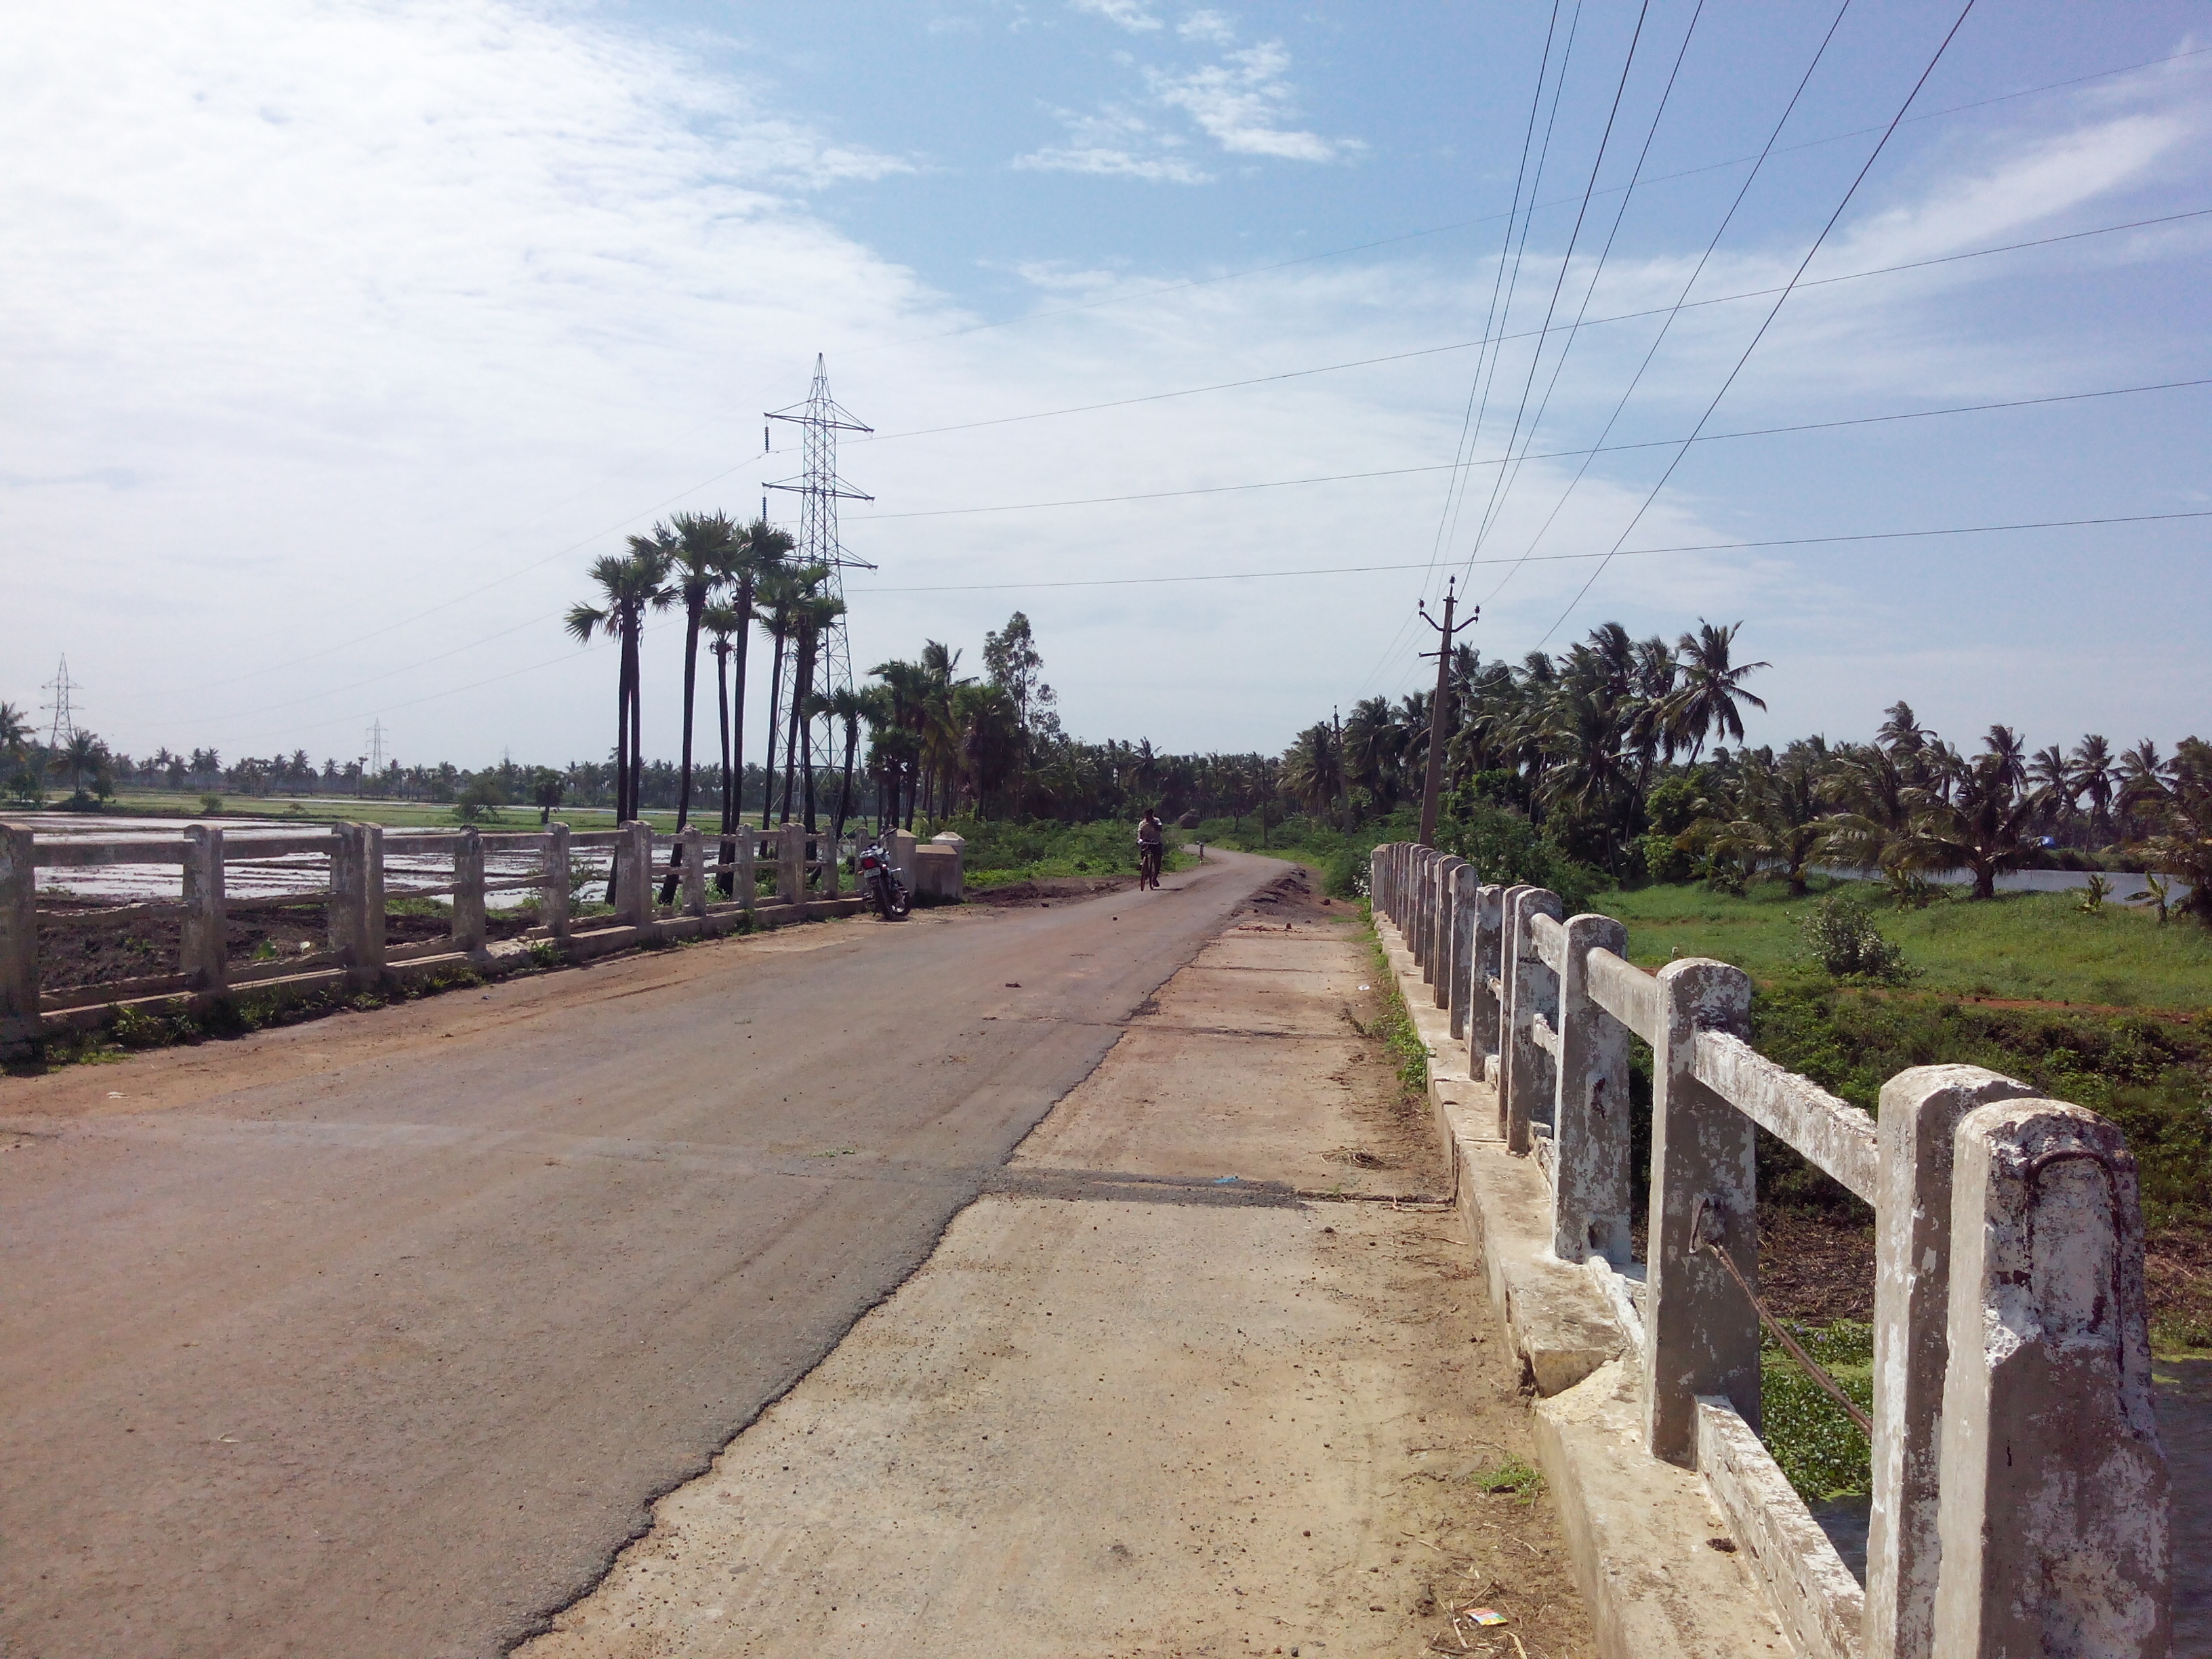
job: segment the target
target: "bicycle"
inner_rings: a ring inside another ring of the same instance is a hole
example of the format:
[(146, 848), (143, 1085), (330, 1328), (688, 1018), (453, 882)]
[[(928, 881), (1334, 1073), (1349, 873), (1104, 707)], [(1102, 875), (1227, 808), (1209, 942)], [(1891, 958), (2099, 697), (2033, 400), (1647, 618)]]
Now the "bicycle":
[(1164, 848), (1158, 843), (1139, 843), (1139, 890), (1159, 888)]

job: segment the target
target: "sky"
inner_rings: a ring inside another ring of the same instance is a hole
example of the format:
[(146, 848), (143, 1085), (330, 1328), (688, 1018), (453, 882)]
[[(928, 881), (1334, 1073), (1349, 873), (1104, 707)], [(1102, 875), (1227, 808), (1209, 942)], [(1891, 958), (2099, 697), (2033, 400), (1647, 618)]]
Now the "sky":
[[(0, 72), (0, 698), (36, 712), (65, 653), (81, 721), (117, 747), (354, 758), (374, 721), (403, 763), (584, 760), (611, 749), (615, 660), (562, 631), (591, 561), (676, 510), (753, 514), (801, 465), (787, 426), (763, 453), (763, 414), (804, 399), (819, 354), (837, 399), (874, 431), (844, 439), (846, 580), (857, 667), (946, 641), (978, 672), (984, 632), (1026, 612), (1070, 732), (1188, 750), (1276, 750), (1331, 709), (1419, 688), (1447, 579), (1481, 611), (1466, 641), (1510, 661), (1616, 619), (1640, 636), (1739, 621), (1738, 659), (1763, 660), (1752, 740), (1865, 738), (1898, 698), (1959, 743), (2002, 720), (2040, 744), (2206, 734), (2211, 511), (2212, 3), (2011, 3), (1936, 4), (1672, 0), (1188, 7), (1152, 0), (914, 0), (904, 5), (252, 0), (161, 6), (82, 0), (26, 17)], [(682, 629), (659, 621), (646, 648), (647, 752), (677, 751)]]

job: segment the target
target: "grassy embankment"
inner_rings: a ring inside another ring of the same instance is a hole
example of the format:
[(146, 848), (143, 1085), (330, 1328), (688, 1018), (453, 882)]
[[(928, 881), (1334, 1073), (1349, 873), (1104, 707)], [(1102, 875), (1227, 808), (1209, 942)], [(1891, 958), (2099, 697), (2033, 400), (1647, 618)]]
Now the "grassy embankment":
[[(1133, 877), (1137, 873), (1135, 824), (1115, 820), (1079, 824), (1039, 822), (1026, 824), (961, 818), (930, 827), (933, 833), (950, 831), (964, 837), (963, 869), (966, 884), (988, 890), (1021, 882), (1089, 878)], [(1166, 866), (1170, 871), (1194, 866), (1194, 857), (1170, 848)]]

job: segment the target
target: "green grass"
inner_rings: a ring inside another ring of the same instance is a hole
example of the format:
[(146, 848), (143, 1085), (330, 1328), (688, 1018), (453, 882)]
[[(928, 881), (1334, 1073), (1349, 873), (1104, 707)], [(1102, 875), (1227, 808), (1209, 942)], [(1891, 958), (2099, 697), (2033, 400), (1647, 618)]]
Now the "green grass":
[[(963, 873), (967, 886), (988, 889), (1027, 880), (1134, 875), (1138, 870), (1134, 823), (1113, 820), (1074, 825), (1047, 821), (1020, 823), (962, 818), (935, 826), (936, 830), (955, 832), (964, 838)], [(1170, 850), (1166, 866), (1170, 871), (1193, 866), (1195, 860)]]
[[(1918, 972), (1913, 989), (1950, 994), (2201, 1014), (2212, 1011), (2212, 931), (2179, 917), (2160, 927), (2154, 915), (2108, 902), (2099, 913), (2083, 914), (2074, 893), (2021, 893), (1978, 902), (1954, 900), (1902, 911), (1878, 902), (1875, 918), (1883, 933), (1903, 947), (1907, 965)], [(1631, 959), (1654, 969), (1676, 955), (1711, 957), (1741, 966), (1762, 981), (1778, 981), (1808, 971), (1801, 922), (1832, 884), (1820, 879), (1812, 897), (1791, 900), (1782, 883), (1756, 883), (1741, 898), (1691, 886), (1658, 886), (1602, 894), (1597, 906), (1628, 925)]]

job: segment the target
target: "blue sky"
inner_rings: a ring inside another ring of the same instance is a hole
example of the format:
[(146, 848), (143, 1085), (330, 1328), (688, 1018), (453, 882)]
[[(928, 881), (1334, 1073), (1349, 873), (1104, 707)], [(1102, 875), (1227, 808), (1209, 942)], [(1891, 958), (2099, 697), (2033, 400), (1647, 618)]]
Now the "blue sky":
[[(350, 756), (380, 716), (404, 759), (570, 758), (605, 749), (613, 665), (558, 631), (588, 559), (678, 507), (750, 512), (796, 457), (761, 454), (761, 412), (803, 397), (816, 352), (875, 439), (847, 446), (844, 472), (878, 498), (848, 514), (856, 660), (980, 640), (1017, 605), (1031, 615), (1071, 730), (1198, 749), (1275, 748), (1332, 706), (1419, 684), (1412, 607), (1457, 570), (1486, 608), (1474, 642), (1508, 659), (1616, 617), (1641, 635), (1738, 619), (1772, 710), (1753, 735), (1863, 737), (1898, 696), (1959, 740), (2002, 719), (2040, 742), (2205, 732), (2206, 519), (1738, 549), (1719, 544), (2208, 511), (2206, 386), (2121, 391), (2212, 376), (2205, 270), (2212, 210), (2212, 6), (1978, 3), (1704, 429), (1828, 425), (1694, 445), (1650, 497), (1943, 38), (1955, 9), (1852, 0), (1721, 240), (1703, 257), (1836, 15), (1834, 7), (1666, 0), (1471, 6), (1187, 7), (1127, 0), (800, 6), (295, 3), (156, 8), (90, 3), (42, 13), (0, 72), (0, 574), (9, 599), (0, 697), (32, 704), (63, 651), (111, 742)], [(678, 639), (663, 629), (647, 665), (649, 748), (674, 750)], [(1528, 161), (1537, 210), (1507, 228), (1548, 28), (1552, 50)], [(1346, 574), (1100, 586), (1048, 585), (1386, 564)], [(1869, 417), (2057, 397), (2069, 400), (1904, 421)]]

